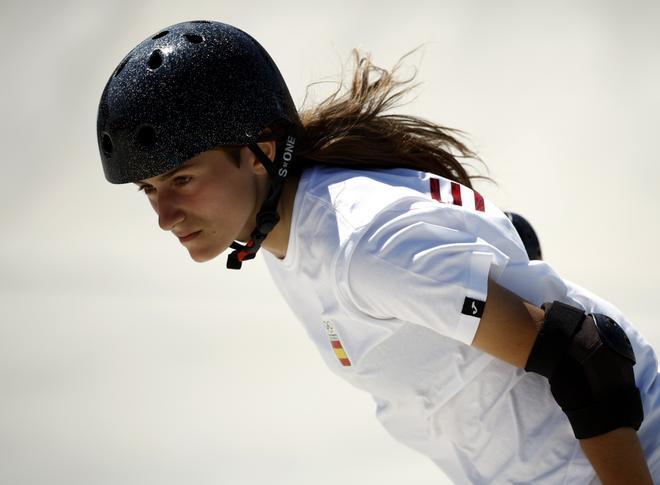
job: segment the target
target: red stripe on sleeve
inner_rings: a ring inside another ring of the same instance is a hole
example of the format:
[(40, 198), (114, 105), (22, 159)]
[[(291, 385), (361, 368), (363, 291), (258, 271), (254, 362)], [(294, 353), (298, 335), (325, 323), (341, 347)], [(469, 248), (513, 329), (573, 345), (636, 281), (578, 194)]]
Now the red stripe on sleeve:
[(341, 342), (338, 340), (332, 340), (331, 343), (332, 347), (338, 349), (343, 349)]
[(460, 206), (462, 206), (462, 200), (461, 196), (460, 185), (459, 184), (455, 182), (451, 182), (451, 189), (453, 200), (453, 204)]
[(430, 187), (432, 198), (437, 201), (441, 201), (439, 182), (439, 180), (434, 178), (430, 178)]
[(340, 361), (343, 366), (351, 366), (351, 363), (349, 359), (345, 358), (341, 358)]
[(474, 191), (475, 199), (475, 209), (478, 211), (485, 212), (485, 204), (483, 196), (481, 196), (478, 192)]

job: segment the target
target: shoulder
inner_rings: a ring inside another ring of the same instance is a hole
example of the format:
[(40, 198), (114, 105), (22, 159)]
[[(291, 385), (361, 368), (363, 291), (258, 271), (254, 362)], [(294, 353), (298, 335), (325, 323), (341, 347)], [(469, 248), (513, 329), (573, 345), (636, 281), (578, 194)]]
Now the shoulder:
[(486, 244), (495, 248), (515, 261), (527, 259), (523, 244), (510, 221), (500, 209), (472, 189), (433, 174), (406, 169), (374, 170), (359, 170), (322, 166), (308, 168), (302, 175), (296, 197), (295, 219), (297, 229), (314, 239), (324, 238), (344, 247), (350, 239), (352, 248), (345, 256), (353, 253), (362, 257), (370, 255), (397, 257), (409, 264), (411, 259), (419, 260), (418, 254), (439, 246), (467, 249)]
[(333, 212), (346, 223), (357, 229), (369, 224), (383, 209), (405, 199), (416, 198), (422, 200), (430, 199), (429, 174), (408, 169), (401, 168), (382, 170), (359, 170), (325, 166), (316, 166), (308, 169), (303, 173), (299, 187), (299, 197), (308, 207), (316, 205), (325, 207)]
[[(362, 235), (376, 224), (382, 224), (381, 218), (401, 211), (408, 201), (428, 201), (437, 205), (430, 197), (428, 191), (429, 184), (424, 173), (406, 169), (374, 170), (360, 170), (323, 166), (315, 166), (307, 169), (302, 173), (299, 181), (293, 210), (290, 243), (303, 260), (330, 261), (346, 263), (347, 249), (352, 248)], [(335, 258), (340, 254), (344, 256), (339, 259)]]
[[(322, 225), (330, 225), (339, 235), (340, 241), (370, 232), (370, 238), (387, 239), (390, 235), (404, 228), (407, 235), (423, 239), (452, 241), (456, 235), (452, 231), (460, 231), (464, 237), (478, 237), (494, 244), (517, 259), (524, 247), (514, 227), (504, 213), (492, 203), (476, 191), (451, 180), (433, 174), (402, 168), (383, 170), (358, 170), (319, 165), (311, 167), (303, 172), (296, 197), (296, 220), (299, 226), (313, 227), (315, 232), (320, 231)], [(438, 240), (436, 231), (442, 232), (445, 236)], [(409, 227), (416, 225), (417, 231)]]

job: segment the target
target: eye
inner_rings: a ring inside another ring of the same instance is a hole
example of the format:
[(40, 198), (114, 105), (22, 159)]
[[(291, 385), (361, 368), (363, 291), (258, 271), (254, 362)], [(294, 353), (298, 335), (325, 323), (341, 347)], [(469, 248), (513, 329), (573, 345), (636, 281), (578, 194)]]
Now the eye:
[(140, 185), (137, 190), (139, 191), (143, 191), (145, 194), (149, 194), (153, 192), (154, 190), (154, 188), (152, 186), (148, 185)]
[(188, 176), (178, 176), (174, 178), (174, 181), (175, 185), (180, 186), (185, 185), (189, 182), (191, 181), (192, 177)]

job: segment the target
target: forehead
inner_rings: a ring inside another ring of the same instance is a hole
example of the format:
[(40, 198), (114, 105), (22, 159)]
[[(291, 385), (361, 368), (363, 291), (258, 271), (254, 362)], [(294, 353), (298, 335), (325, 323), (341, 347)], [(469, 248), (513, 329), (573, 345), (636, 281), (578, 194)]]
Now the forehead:
[(240, 165), (240, 153), (241, 147), (225, 146), (221, 146), (203, 152), (187, 160), (180, 166), (166, 173), (151, 178), (133, 182), (138, 185), (150, 185), (156, 183), (161, 183), (171, 178), (179, 172), (185, 169), (208, 169), (209, 167), (220, 168), (228, 167), (235, 168)]
[(198, 163), (195, 157), (186, 161), (183, 164), (176, 168), (170, 171), (155, 177), (138, 181), (133, 182), (134, 184), (139, 185), (149, 184), (155, 182), (162, 182), (167, 180), (173, 176), (180, 171), (184, 169), (190, 168)]

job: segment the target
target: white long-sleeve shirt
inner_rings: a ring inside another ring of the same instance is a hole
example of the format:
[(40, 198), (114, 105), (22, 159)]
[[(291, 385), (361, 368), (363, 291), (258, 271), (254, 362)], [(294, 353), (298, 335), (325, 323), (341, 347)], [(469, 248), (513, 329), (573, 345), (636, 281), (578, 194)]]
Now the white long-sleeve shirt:
[(378, 418), (393, 437), (430, 457), (455, 483), (530, 483), (541, 484), (588, 483), (595, 475), (559, 406), (554, 402), (545, 378), (516, 368), (470, 346), (486, 300), (488, 276), (534, 305), (556, 300), (610, 316), (628, 333), (637, 358), (635, 377), (643, 399), (645, 419), (638, 433), (655, 481), (660, 482), (660, 385), (657, 360), (653, 351), (617, 308), (581, 287), (562, 278), (545, 262), (528, 260), (523, 244), (508, 218), (488, 200), (467, 187), (435, 175), (404, 169), (361, 171), (316, 166), (303, 172), (296, 194), (287, 254), (282, 261), (265, 252), (266, 261), (276, 284), (332, 371), (375, 398)]

